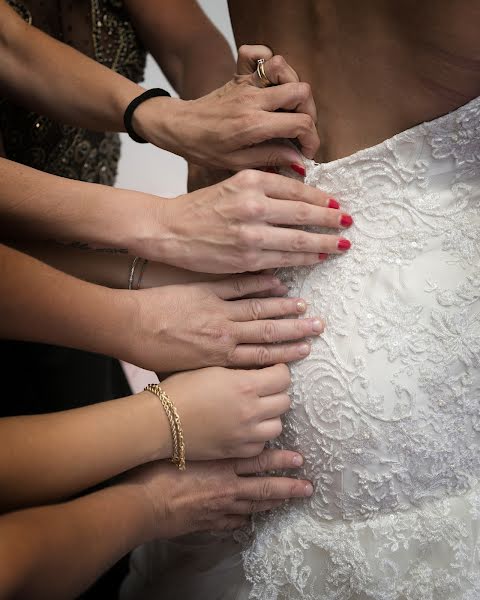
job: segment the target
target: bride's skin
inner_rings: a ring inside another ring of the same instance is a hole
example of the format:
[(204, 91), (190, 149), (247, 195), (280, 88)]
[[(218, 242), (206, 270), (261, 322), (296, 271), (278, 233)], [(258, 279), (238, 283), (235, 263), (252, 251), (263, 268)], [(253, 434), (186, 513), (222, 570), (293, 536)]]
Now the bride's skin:
[(316, 156), (316, 161), (330, 161), (378, 143), (421, 122), (435, 118), (459, 107), (480, 94), (480, 46), (478, 42), (478, 31), (480, 24), (480, 4), (475, 0), (434, 0), (393, 2), (389, 0), (304, 0), (299, 3), (292, 0), (264, 0), (260, 5), (254, 0), (228, 0), (237, 45), (259, 43), (269, 45), (276, 54), (281, 54), (299, 75), (301, 80), (311, 84), (318, 114), (317, 128), (322, 142)]

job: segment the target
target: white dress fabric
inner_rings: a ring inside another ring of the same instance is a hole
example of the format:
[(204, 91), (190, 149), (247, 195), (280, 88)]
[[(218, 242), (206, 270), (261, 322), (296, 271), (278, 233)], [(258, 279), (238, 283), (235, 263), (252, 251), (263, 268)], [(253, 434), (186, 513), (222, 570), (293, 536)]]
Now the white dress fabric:
[[(307, 463), (302, 475), (313, 481), (316, 490), (310, 500), (296, 501), (254, 521), (253, 533), (243, 552), (243, 565), (232, 541), (211, 542), (196, 553), (189, 545), (178, 569), (166, 570), (154, 584), (159, 544), (143, 547), (136, 556), (126, 598), (169, 600), (403, 600), (480, 600), (480, 98), (451, 113), (350, 156), (327, 164), (307, 163), (307, 183), (330, 193), (355, 220), (346, 235), (353, 243), (350, 251), (316, 266), (283, 272), (293, 295), (307, 299), (310, 315), (320, 315), (326, 319), (325, 333), (313, 340), (310, 356), (292, 366), (292, 404), (279, 445), (302, 452)], [(167, 591), (169, 576), (187, 588), (176, 595)]]

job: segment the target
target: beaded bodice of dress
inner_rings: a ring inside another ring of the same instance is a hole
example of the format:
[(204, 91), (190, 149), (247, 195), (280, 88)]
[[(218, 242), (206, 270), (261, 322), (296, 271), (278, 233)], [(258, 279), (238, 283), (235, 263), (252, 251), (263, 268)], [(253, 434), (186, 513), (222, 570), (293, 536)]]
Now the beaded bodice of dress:
[[(0, 131), (6, 156), (16, 161), (44, 171), (78, 180), (113, 185), (120, 153), (120, 142), (118, 134), (109, 132), (93, 132), (61, 124), (27, 110), (10, 102), (0, 100)], [(9, 4), (29, 23), (71, 46), (97, 61), (136, 82), (143, 80), (146, 54), (134, 30), (121, 0), (8, 0)]]
[[(304, 474), (316, 484), (311, 500), (292, 504), (257, 520), (254, 541), (245, 554), (245, 572), (253, 587), (249, 598), (289, 599), (372, 598), (380, 600), (415, 598), (480, 598), (480, 547), (478, 539), (480, 512), (480, 185), (480, 99), (476, 99), (457, 111), (399, 134), (381, 144), (332, 163), (308, 165), (306, 182), (329, 192), (354, 219), (351, 251), (316, 267), (283, 272), (293, 295), (307, 299), (311, 315), (324, 315), (326, 322), (325, 334), (313, 341), (311, 356), (292, 366), (292, 409), (287, 417), (280, 445), (302, 451), (306, 465)], [(422, 588), (420, 574), (429, 584)], [(329, 567), (319, 567), (325, 559)]]

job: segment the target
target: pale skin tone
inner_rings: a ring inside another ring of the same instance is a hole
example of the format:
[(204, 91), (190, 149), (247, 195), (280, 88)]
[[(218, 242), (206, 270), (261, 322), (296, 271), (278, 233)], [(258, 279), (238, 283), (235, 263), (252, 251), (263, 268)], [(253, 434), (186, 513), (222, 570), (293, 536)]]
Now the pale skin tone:
[(478, 29), (480, 24), (480, 5), (474, 0), (427, 0), (420, 3), (409, 0), (400, 3), (387, 0), (371, 0), (364, 2), (349, 0), (309, 0), (299, 3), (288, 0), (266, 0), (259, 9), (253, 0), (228, 0), (237, 45), (262, 42), (284, 56), (302, 80), (310, 83), (318, 114), (317, 127), (321, 142), (315, 158), (320, 161), (334, 160), (378, 143), (397, 133), (424, 121), (433, 119), (459, 107), (480, 94)]
[(255, 474), (270, 470), (295, 468), (295, 458), (302, 458), (294, 452), (266, 450), (256, 458), (189, 463), (185, 472), (179, 473), (173, 465), (157, 461), (133, 471), (113, 486), (66, 503), (29, 509), (0, 516), (0, 598), (47, 599), (51, 600), (75, 597), (120, 558), (135, 547), (156, 538), (166, 539), (192, 532), (210, 530), (224, 531), (246, 525), (250, 513), (271, 509), (288, 498), (304, 497), (312, 492), (307, 482), (283, 477), (250, 477)]
[[(12, 417), (0, 419), (0, 433), (5, 449), (0, 460), (0, 483), (3, 491), (0, 500), (0, 513), (68, 498), (97, 484), (140, 465), (172, 456), (171, 431), (165, 412), (158, 397), (147, 390), (136, 395), (75, 409), (50, 414)], [(262, 452), (265, 442), (278, 436), (282, 429), (280, 416), (289, 409), (290, 403), (287, 391), (290, 381), (288, 369), (284, 364), (263, 369), (247, 371), (212, 368), (182, 373), (165, 379), (161, 386), (174, 403), (181, 420), (187, 459), (192, 461), (256, 457)]]

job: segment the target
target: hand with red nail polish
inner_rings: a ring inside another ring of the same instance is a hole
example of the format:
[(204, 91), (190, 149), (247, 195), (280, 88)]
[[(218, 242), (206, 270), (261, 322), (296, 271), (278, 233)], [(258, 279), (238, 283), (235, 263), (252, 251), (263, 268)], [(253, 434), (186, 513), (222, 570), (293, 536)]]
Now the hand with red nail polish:
[(330, 230), (350, 227), (353, 221), (349, 215), (339, 212), (338, 203), (325, 193), (294, 179), (275, 174), (245, 170), (216, 185), (179, 197), (174, 201), (156, 201), (154, 208), (157, 217), (150, 218), (141, 248), (136, 246), (135, 252), (141, 256), (193, 271), (213, 273), (236, 273), (290, 266), (314, 265), (320, 261), (319, 254), (339, 253), (337, 234), (306, 231), (305, 227), (325, 228)]

